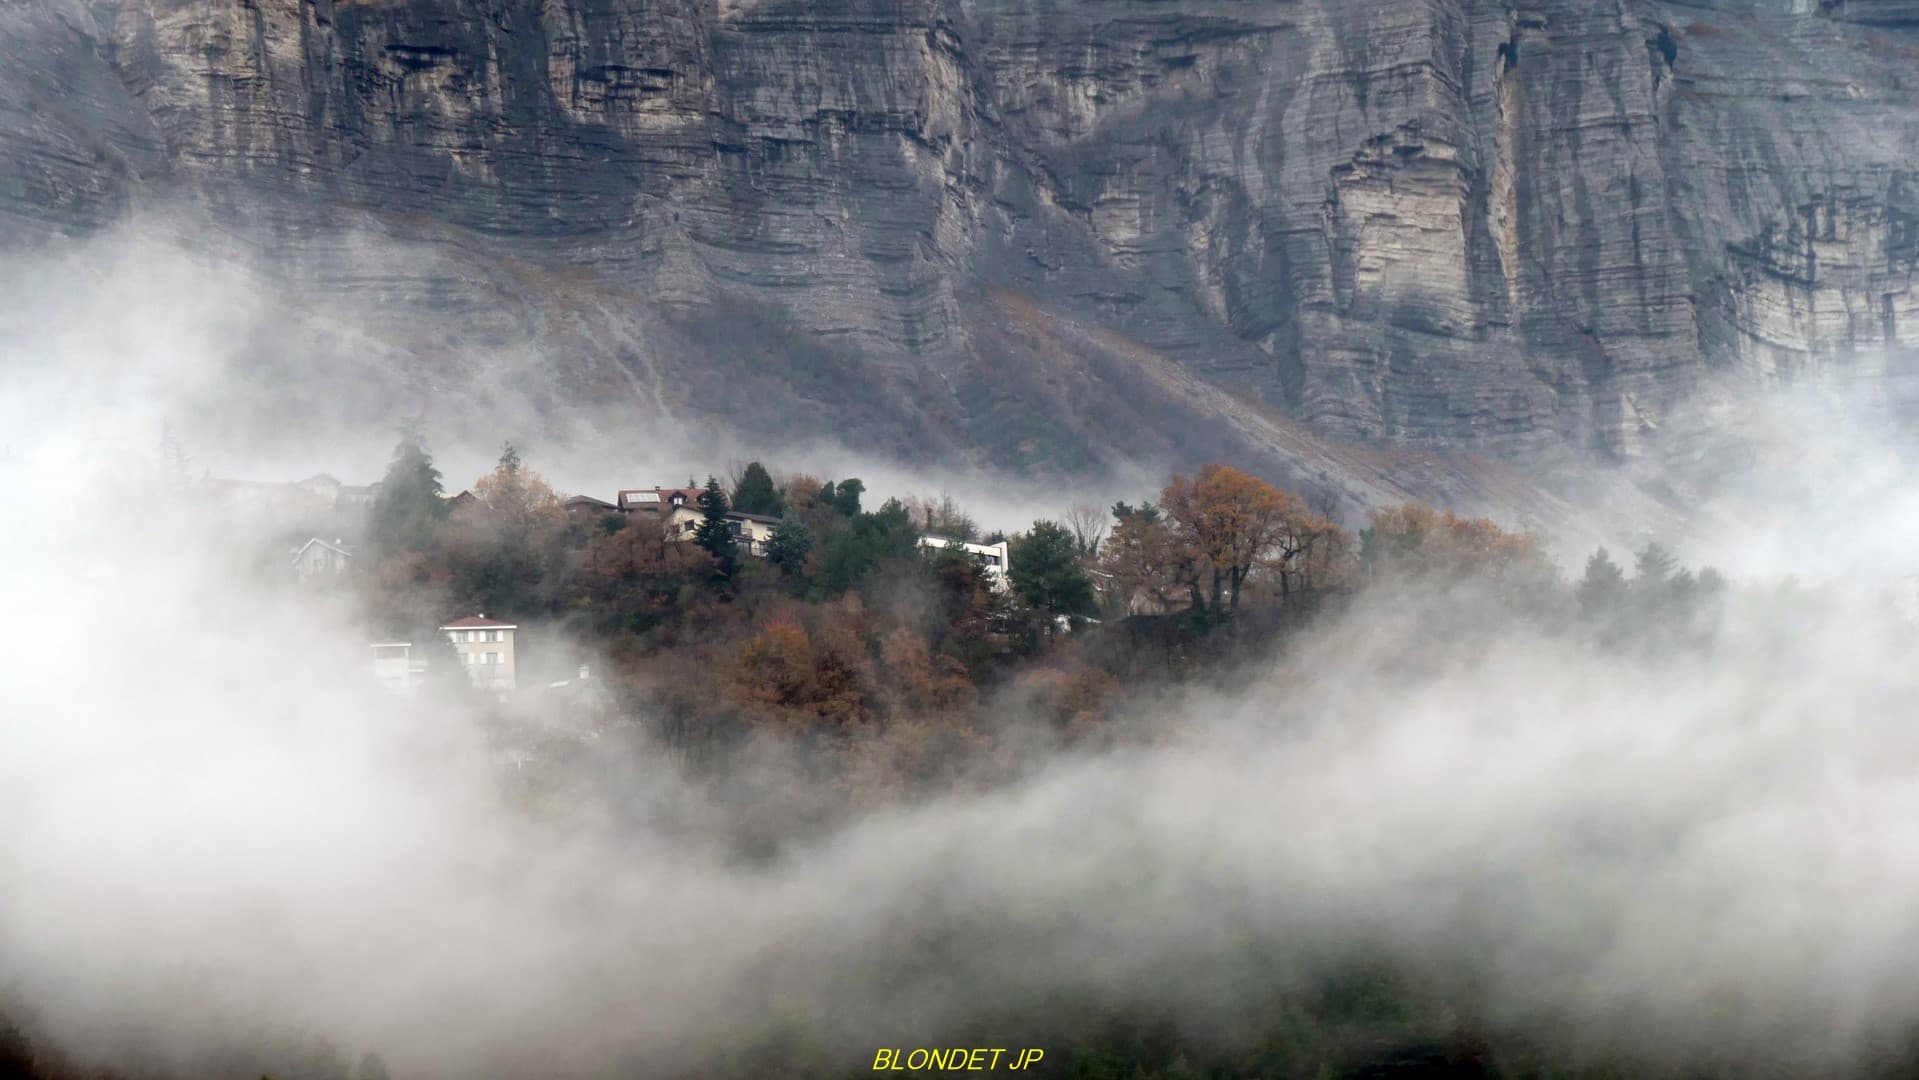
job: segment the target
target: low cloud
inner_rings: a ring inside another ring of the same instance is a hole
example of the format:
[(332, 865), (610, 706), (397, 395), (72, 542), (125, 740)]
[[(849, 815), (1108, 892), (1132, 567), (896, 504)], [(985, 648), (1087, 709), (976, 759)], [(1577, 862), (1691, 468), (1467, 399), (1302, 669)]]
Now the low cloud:
[[(377, 1048), (399, 1076), (752, 1075), (779, 1046), (817, 1069), (864, 1069), (876, 1047), (931, 1045), (987, 1023), (1040, 1037), (1107, 1011), (1168, 1016), (1194, 1039), (1230, 1046), (1274, 993), (1360, 962), (1384, 964), (1478, 1023), (1564, 1053), (1813, 1072), (1864, 1068), (1903, 1046), (1919, 1014), (1919, 976), (1911, 971), (1919, 854), (1905, 833), (1917, 813), (1914, 632), (1882, 602), (1914, 518), (1902, 509), (1867, 525), (1799, 495), (1813, 479), (1783, 459), (1770, 484), (1726, 496), (1751, 537), (1818, 537), (1818, 556), (1780, 540), (1749, 571), (1848, 565), (1874, 586), (1825, 594), (1750, 588), (1731, 601), (1710, 655), (1607, 653), (1518, 626), (1458, 630), (1472, 597), (1376, 592), (1233, 684), (1140, 701), (1134, 721), (1157, 736), (1126, 749), (1035, 757), (1011, 785), (879, 810), (750, 861), (701, 826), (708, 795), (660, 758), (619, 759), (619, 792), (572, 791), (558, 811), (533, 814), (509, 796), (498, 757), (470, 716), (390, 698), (364, 678), (367, 636), (353, 607), (251, 582), (234, 564), (252, 539), (168, 491), (168, 476), (141, 439), (108, 453), (96, 437), (135, 416), (150, 427), (222, 347), (205, 314), (134, 304), (147, 329), (10, 340), (1, 409), (21, 434), (5, 466), (13, 523), (0, 537), (0, 657), (0, 995), (76, 1056), (190, 1075), (250, 1032), (312, 1033), (351, 1055)], [(1843, 474), (1847, 506), (1904, 507), (1913, 476), (1891, 452), (1857, 473), (1813, 456), (1804, 467)]]

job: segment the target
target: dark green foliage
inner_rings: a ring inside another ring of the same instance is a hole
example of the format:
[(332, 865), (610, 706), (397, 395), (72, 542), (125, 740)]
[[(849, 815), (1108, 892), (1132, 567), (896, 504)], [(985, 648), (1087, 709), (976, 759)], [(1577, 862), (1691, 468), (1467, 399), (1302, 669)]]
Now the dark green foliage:
[(814, 547), (814, 538), (811, 530), (802, 519), (794, 517), (785, 517), (773, 528), (767, 542), (767, 559), (787, 577), (795, 577), (803, 573), (806, 559)]
[(831, 507), (844, 517), (851, 518), (861, 513), (860, 499), (865, 490), (863, 482), (856, 478), (850, 478), (839, 482), (827, 481), (821, 488), (818, 499), (821, 504)]
[(885, 562), (915, 558), (918, 548), (918, 533), (907, 510), (898, 500), (890, 499), (876, 512), (857, 514), (846, 527), (831, 533), (822, 546), (821, 571), (817, 585), (822, 595), (835, 596), (855, 587)]
[(1633, 588), (1655, 593), (1667, 589), (1678, 567), (1677, 559), (1657, 543), (1652, 542), (1636, 555)]
[(785, 513), (785, 504), (768, 471), (759, 461), (753, 461), (746, 466), (732, 495), (732, 508), (740, 512), (778, 517)]
[(992, 663), (1002, 650), (995, 640), (1007, 617), (1006, 597), (996, 589), (984, 566), (962, 548), (951, 547), (927, 549), (924, 567), (931, 581), (933, 605), (927, 637), (934, 651), (957, 659), (977, 684), (990, 678)]
[[(410, 638), (414, 646), (411, 655), (426, 661), (426, 668), (422, 675), (422, 692), (430, 698), (445, 703), (463, 703), (469, 701), (475, 690), (460, 655), (445, 632), (440, 631), (434, 626), (423, 626), (415, 629)], [(448, 617), (459, 617), (457, 612)]]
[(546, 571), (541, 548), (509, 539), (488, 539), (457, 545), (457, 550), (449, 551), (446, 562), (450, 569), (453, 596), (462, 606), (489, 612), (525, 612), (541, 605), (541, 583)]
[(35, 1053), (30, 1041), (4, 1014), (0, 1012), (0, 1080), (28, 1080), (38, 1075), (35, 1068)]
[(1597, 622), (1617, 617), (1623, 608), (1628, 587), (1623, 571), (1603, 547), (1596, 550), (1587, 562), (1584, 576), (1577, 588), (1577, 597), (1582, 618), (1590, 622)]
[(697, 499), (702, 518), (694, 533), (695, 543), (715, 559), (717, 576), (722, 579), (730, 578), (737, 567), (737, 545), (731, 523), (725, 519), (729, 509), (726, 493), (715, 477), (710, 477)]
[(1088, 616), (1095, 610), (1092, 583), (1080, 561), (1078, 544), (1071, 530), (1055, 522), (1042, 520), (1035, 523), (1029, 532), (1012, 543), (1010, 551), (1010, 574), (1014, 591), (1030, 608), (1050, 616)]
[(1717, 571), (1706, 567), (1696, 575), (1659, 544), (1651, 542), (1635, 556), (1634, 572), (1630, 580), (1602, 547), (1589, 559), (1585, 575), (1575, 590), (1582, 621), (1592, 628), (1600, 642), (1610, 647), (1633, 646), (1658, 653), (1683, 644), (1698, 646), (1709, 643), (1713, 624), (1704, 617), (1727, 591), (1728, 583)]
[(1136, 507), (1120, 500), (1113, 505), (1110, 511), (1117, 522), (1123, 522), (1136, 517), (1144, 524), (1150, 525), (1158, 522), (1161, 516), (1159, 507), (1151, 502), (1145, 502)]
[(850, 518), (858, 516), (861, 512), (861, 497), (865, 489), (862, 481), (856, 478), (849, 478), (838, 483), (836, 491), (831, 496), (832, 505), (844, 516)]
[(448, 506), (442, 496), (441, 476), (421, 441), (409, 433), (397, 445), (369, 519), (369, 539), (376, 550), (385, 553), (401, 551), (425, 551), (431, 546), (439, 525), (448, 515)]

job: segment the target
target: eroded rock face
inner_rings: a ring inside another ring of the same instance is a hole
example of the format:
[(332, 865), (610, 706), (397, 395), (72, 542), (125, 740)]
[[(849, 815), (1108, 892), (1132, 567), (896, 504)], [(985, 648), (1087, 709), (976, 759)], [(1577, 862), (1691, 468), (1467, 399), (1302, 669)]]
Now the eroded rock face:
[[(1713, 376), (1767, 380), (1919, 345), (1919, 4), (1906, 0), (1620, 0), (372, 0), (41, 0), (0, 15), (0, 221), (15, 238), (97, 229), (139, 207), (187, 203), (264, 252), (302, 287), (388, 311), (405, 354), (431, 369), (446, 344), (540, 349), (560, 390), (636, 410), (725, 415), (739, 387), (791, 388), (802, 427), (861, 415), (878, 441), (1035, 466), (1083, 464), (1130, 452), (1125, 433), (1090, 432), (1054, 446), (994, 393), (998, 362), (1046, 365), (1045, 356), (1004, 353), (967, 320), (983, 289), (1029, 298), (1055, 316), (1118, 332), (1341, 439), (1472, 447), (1523, 457), (1564, 450), (1631, 454), (1671, 407)], [(828, 388), (816, 370), (764, 370), (771, 335), (689, 354), (682, 329), (744, 307), (854, 374)], [(431, 259), (374, 259), (340, 232), (430, 247)]]

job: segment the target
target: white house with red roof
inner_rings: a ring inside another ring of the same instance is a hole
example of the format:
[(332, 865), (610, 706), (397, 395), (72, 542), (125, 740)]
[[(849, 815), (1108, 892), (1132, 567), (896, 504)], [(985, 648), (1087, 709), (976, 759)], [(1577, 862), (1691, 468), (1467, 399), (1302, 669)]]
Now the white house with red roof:
[(514, 637), (517, 626), (509, 622), (488, 618), (482, 613), (475, 616), (453, 620), (441, 626), (440, 631), (447, 634), (474, 684), (482, 689), (497, 690), (512, 690), (516, 688), (515, 647)]

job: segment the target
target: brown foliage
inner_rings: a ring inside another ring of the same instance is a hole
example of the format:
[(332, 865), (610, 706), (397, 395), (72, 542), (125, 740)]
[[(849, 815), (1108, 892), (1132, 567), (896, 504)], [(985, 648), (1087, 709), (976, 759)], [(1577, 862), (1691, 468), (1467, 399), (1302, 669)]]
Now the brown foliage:
[(902, 627), (887, 635), (881, 644), (880, 663), (882, 693), (890, 719), (900, 720), (971, 706), (976, 698), (975, 688), (964, 665), (951, 656), (935, 656), (924, 636), (911, 629)]
[(1150, 520), (1142, 513), (1119, 520), (1102, 544), (1097, 568), (1105, 578), (1105, 591), (1123, 614), (1162, 614), (1178, 608), (1186, 593), (1179, 574), (1179, 547), (1169, 525), (1165, 521)]
[(1017, 707), (1031, 710), (1033, 714), (1049, 721), (1056, 730), (1071, 737), (1083, 737), (1103, 727), (1119, 697), (1120, 686), (1113, 676), (1097, 668), (1076, 665), (1069, 667), (1038, 667), (1025, 672), (1013, 684)]
[(523, 467), (509, 468), (502, 466), (477, 481), (472, 490), (487, 517), (515, 529), (558, 526), (565, 520), (561, 501), (546, 480), (533, 470)]
[(669, 541), (663, 522), (646, 515), (637, 515), (617, 532), (600, 537), (589, 546), (579, 568), (579, 580), (585, 594), (580, 600), (591, 598), (605, 599), (623, 595), (647, 603), (663, 605), (676, 601), (678, 592), (707, 569), (712, 558), (696, 545)]
[(871, 693), (873, 670), (861, 640), (842, 619), (810, 631), (791, 615), (775, 616), (740, 647), (729, 684), (729, 698), (749, 719), (797, 734), (849, 735), (873, 719)]
[(1451, 579), (1472, 578), (1520, 586), (1549, 584), (1556, 578), (1555, 571), (1533, 535), (1506, 531), (1489, 519), (1468, 519), (1421, 504), (1409, 503), (1374, 513), (1368, 533), (1368, 562), (1375, 573), (1437, 575)]
[(1321, 585), (1338, 573), (1349, 545), (1343, 529), (1311, 511), (1301, 499), (1229, 466), (1208, 464), (1195, 477), (1176, 476), (1160, 495), (1176, 543), (1175, 576), (1188, 589), (1192, 606), (1208, 611), (1236, 611), (1244, 587), (1257, 570), (1272, 573), (1283, 600), (1297, 591)]
[(977, 525), (951, 495), (943, 493), (937, 496), (922, 496), (910, 495), (902, 501), (916, 528), (923, 532), (941, 535), (969, 542), (977, 539), (979, 532)]

